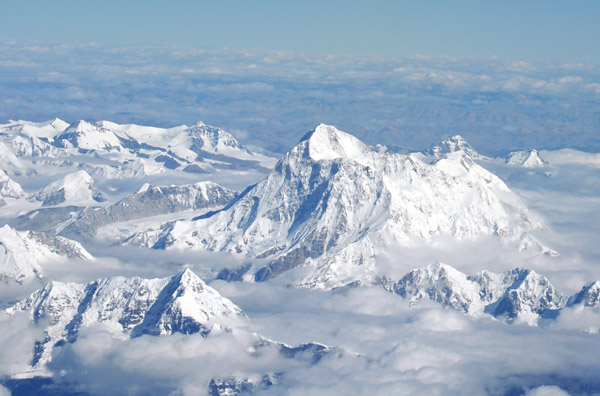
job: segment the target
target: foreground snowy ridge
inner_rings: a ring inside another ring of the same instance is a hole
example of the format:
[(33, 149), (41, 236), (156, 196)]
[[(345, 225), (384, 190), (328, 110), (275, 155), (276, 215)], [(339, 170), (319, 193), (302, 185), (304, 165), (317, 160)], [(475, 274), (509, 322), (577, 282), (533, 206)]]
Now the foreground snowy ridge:
[(251, 257), (269, 259), (268, 266), (254, 270), (254, 280), (263, 281), (308, 262), (315, 267), (315, 272), (300, 283), (308, 287), (331, 288), (358, 281), (365, 284), (373, 283), (375, 271), (374, 251), (379, 246), (397, 246), (410, 247), (415, 241), (427, 241), (438, 235), (448, 235), (457, 240), (474, 240), (483, 236), (494, 236), (507, 243), (516, 242), (541, 225), (500, 179), (475, 163), (467, 152), (448, 150), (431, 164), (420, 160), (418, 156), (378, 152), (351, 135), (322, 124), (302, 138), (300, 142), (278, 162), (275, 168), (263, 181), (246, 189), (235, 202), (219, 212), (190, 221), (180, 221), (167, 228), (157, 239), (146, 238), (154, 248), (224, 251)]
[(45, 338), (37, 342), (32, 363), (33, 367), (39, 367), (51, 360), (52, 347), (68, 342), (75, 342), (80, 329), (100, 322), (117, 337), (136, 337), (144, 334), (159, 335), (199, 333), (206, 337), (210, 332), (226, 330), (245, 318), (240, 308), (206, 284), (191, 270), (187, 269), (169, 278), (151, 279), (115, 277), (96, 280), (87, 284), (67, 283), (54, 281), (47, 284), (28, 298), (17, 303), (6, 311), (10, 315), (20, 312), (26, 312), (34, 323), (43, 323), (45, 327)]

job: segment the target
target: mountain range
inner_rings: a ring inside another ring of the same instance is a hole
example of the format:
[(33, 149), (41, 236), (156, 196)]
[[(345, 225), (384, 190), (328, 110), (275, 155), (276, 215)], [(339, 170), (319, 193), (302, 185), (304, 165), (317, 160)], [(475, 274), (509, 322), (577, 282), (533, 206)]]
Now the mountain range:
[(307, 135), (279, 161), (273, 170), (264, 180), (248, 188), (222, 210), (187, 221), (179, 221), (169, 225), (162, 233), (146, 238), (150, 247), (164, 249), (196, 249), (226, 252), (269, 261), (265, 266), (254, 269), (253, 278), (257, 281), (264, 281), (296, 267), (310, 263), (315, 266), (315, 272), (299, 283), (307, 287), (334, 288), (355, 282), (372, 283), (377, 275), (374, 251), (380, 247), (398, 246), (409, 247), (419, 241), (427, 241), (437, 236), (448, 236), (456, 240), (474, 240), (483, 236), (494, 236), (506, 243), (518, 242), (525, 238), (532, 239), (528, 232), (542, 227), (542, 223), (534, 216), (500, 179), (474, 162), (470, 155), (461, 150), (436, 154), (440, 157), (429, 163), (421, 156), (380, 152), (332, 126), (320, 125)]
[[(416, 309), (425, 299), (465, 314), (468, 319), (545, 327), (569, 311), (600, 312), (600, 281), (589, 282), (571, 296), (566, 296), (545, 276), (523, 265), (542, 257), (550, 266), (560, 255), (542, 237), (549, 226), (492, 170), (496, 167), (541, 178), (554, 176), (548, 169), (556, 158), (569, 161), (570, 153), (539, 153), (535, 150), (512, 152), (505, 158), (490, 158), (480, 154), (458, 134), (421, 153), (409, 153), (380, 146), (372, 147), (331, 125), (319, 124), (278, 160), (271, 154), (247, 148), (224, 130), (199, 122), (194, 125), (163, 128), (81, 121), (70, 124), (57, 119), (43, 123), (13, 121), (0, 126), (0, 216), (6, 224), (0, 230), (0, 281), (22, 289), (36, 282), (43, 287), (5, 309), (8, 320), (23, 315), (44, 334), (34, 343), (28, 368), (35, 375), (47, 375), (48, 365), (63, 346), (76, 342), (81, 332), (100, 327), (118, 340), (179, 334), (210, 338), (218, 334), (244, 334), (248, 355), (273, 354), (309, 367), (325, 356), (343, 356), (343, 349), (312, 341), (293, 346), (247, 332), (252, 320), (236, 304), (207, 284), (213, 281), (246, 282), (259, 289), (264, 281), (331, 295), (363, 287), (382, 288)], [(201, 268), (205, 281), (188, 268), (168, 277), (149, 279), (139, 276), (112, 276), (76, 283), (46, 277), (55, 262), (69, 269), (86, 262), (100, 268), (112, 258), (112, 247), (146, 258), (159, 253), (171, 266)], [(483, 270), (471, 275), (440, 261), (422, 268), (395, 253), (447, 245), (449, 250), (491, 241), (522, 260), (497, 272)], [(283, 372), (264, 371), (258, 376), (213, 377), (207, 387), (211, 394), (238, 394), (267, 389), (285, 378)], [(206, 179), (233, 176), (247, 187), (240, 189)]]

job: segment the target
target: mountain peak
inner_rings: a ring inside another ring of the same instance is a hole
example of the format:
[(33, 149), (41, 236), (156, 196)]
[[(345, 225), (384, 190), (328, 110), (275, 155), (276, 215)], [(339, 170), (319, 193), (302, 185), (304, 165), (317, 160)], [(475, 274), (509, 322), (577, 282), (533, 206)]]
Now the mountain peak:
[(47, 186), (36, 195), (36, 199), (43, 202), (43, 206), (56, 205), (63, 203), (85, 205), (94, 204), (105, 201), (103, 194), (98, 190), (92, 177), (84, 170), (80, 170), (74, 173), (69, 174)]
[(333, 126), (325, 124), (319, 124), (316, 128), (302, 137), (299, 144), (307, 144), (309, 157), (314, 161), (325, 160), (331, 160), (339, 158), (349, 158), (361, 163), (365, 163), (367, 159), (366, 154), (369, 150), (369, 147), (355, 137), (339, 130)]
[(185, 286), (190, 285), (200, 285), (200, 289), (206, 286), (203, 280), (197, 275), (188, 267), (186, 268), (172, 277), (172, 281), (180, 284)]
[(199, 333), (203, 336), (230, 328), (246, 318), (240, 308), (206, 284), (188, 268), (171, 277), (154, 279), (114, 277), (95, 280), (86, 284), (51, 282), (5, 311), (10, 315), (19, 312), (28, 312), (32, 321), (44, 324), (47, 336), (36, 349), (32, 365), (39, 367), (51, 360), (53, 347), (62, 343), (75, 341), (81, 328), (100, 322), (109, 323), (111, 328), (120, 336), (138, 337), (144, 334), (155, 335), (168, 335), (174, 333), (192, 334)]
[(79, 120), (69, 125), (70, 126), (65, 129), (65, 131), (81, 132), (86, 131), (97, 129), (97, 126), (87, 121), (83, 120)]
[(485, 157), (480, 154), (460, 135), (456, 135), (444, 140), (426, 152), (428, 155), (432, 155), (436, 157), (441, 157), (454, 152), (461, 151), (468, 155), (473, 159), (481, 159)]
[(9, 279), (20, 283), (44, 276), (40, 262), (58, 259), (62, 256), (73, 258), (93, 259), (91, 255), (77, 242), (60, 237), (52, 237), (46, 234), (29, 231), (18, 231), (8, 225), (4, 225), (0, 230), (0, 279)]
[(533, 149), (532, 150), (511, 152), (508, 156), (505, 161), (507, 164), (514, 165), (522, 166), (528, 168), (538, 168), (547, 165), (547, 162), (542, 158), (540, 156), (537, 150)]
[(586, 307), (595, 307), (600, 306), (600, 281), (596, 281), (594, 282), (590, 282), (584, 285), (582, 289), (577, 293), (569, 298), (566, 305), (569, 306), (579, 305), (581, 304)]
[(68, 128), (69, 124), (63, 120), (58, 118), (54, 118), (53, 120), (49, 121), (49, 125), (50, 125), (56, 130), (61, 132)]

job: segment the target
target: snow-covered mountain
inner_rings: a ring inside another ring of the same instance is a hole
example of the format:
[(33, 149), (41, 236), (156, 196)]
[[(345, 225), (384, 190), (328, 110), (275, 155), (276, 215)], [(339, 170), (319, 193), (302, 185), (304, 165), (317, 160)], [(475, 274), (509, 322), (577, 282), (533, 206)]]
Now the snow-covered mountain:
[[(56, 119), (43, 123), (34, 123), (26, 121), (14, 121), (0, 125), (0, 153), (7, 152), (0, 162), (0, 166), (6, 170), (35, 173), (44, 173), (44, 166), (63, 167), (78, 165), (96, 177), (119, 178), (143, 177), (176, 170), (188, 173), (200, 173), (213, 172), (217, 169), (271, 169), (277, 160), (261, 153), (253, 152), (241, 144), (230, 134), (219, 128), (206, 125), (200, 122), (190, 127), (183, 125), (171, 128), (158, 128), (130, 124), (121, 125), (107, 121), (93, 123), (81, 120), (69, 125), (63, 121)], [(94, 156), (95, 160), (91, 161), (89, 156)]]
[(135, 193), (128, 195), (120, 201), (110, 206), (102, 208), (86, 208), (71, 221), (63, 224), (60, 234), (70, 236), (94, 236), (96, 230), (100, 227), (107, 224), (145, 218), (163, 214), (176, 213), (188, 210), (211, 209), (218, 209), (228, 204), (236, 196), (236, 192), (212, 182), (199, 182), (191, 185), (173, 186), (151, 186), (147, 183)]
[(69, 125), (69, 124), (57, 118), (56, 119), (44, 122), (37, 123), (26, 121), (11, 121), (7, 124), (0, 125), (0, 139), (1, 145), (7, 149), (16, 157), (29, 157), (38, 158), (42, 157), (55, 158), (60, 156), (60, 150), (50, 144), (54, 137), (63, 132)]
[(592, 307), (600, 307), (600, 281), (593, 281), (595, 282), (590, 282), (584, 285), (580, 291), (569, 298), (566, 305), (571, 307), (575, 306)]
[(541, 158), (537, 150), (533, 149), (534, 150), (512, 152), (509, 154), (505, 161), (507, 164), (521, 166), (528, 168), (537, 168), (545, 166), (548, 164), (545, 160)]
[(229, 300), (207, 285), (196, 274), (187, 269), (169, 278), (150, 279), (115, 277), (96, 280), (87, 284), (67, 283), (53, 281), (5, 311), (10, 315), (19, 312), (26, 312), (34, 323), (45, 326), (45, 338), (36, 343), (32, 365), (39, 368), (50, 360), (53, 346), (69, 342), (74, 342), (77, 338), (80, 329), (100, 322), (118, 338), (136, 337), (144, 334), (159, 335), (200, 333), (205, 336), (214, 331), (225, 331), (246, 318), (241, 310)]
[(42, 206), (51, 206), (63, 204), (76, 205), (80, 206), (95, 205), (106, 200), (103, 195), (96, 186), (94, 180), (86, 171), (82, 170), (68, 175), (50, 184), (35, 195), (35, 199), (42, 202)]
[(420, 160), (417, 156), (378, 152), (354, 137), (331, 126), (321, 124), (309, 133), (283, 158), (263, 181), (246, 189), (235, 202), (219, 212), (190, 221), (176, 222), (155, 238), (148, 238), (155, 248), (178, 249), (196, 248), (212, 251), (224, 251), (256, 258), (269, 258), (269, 264), (254, 273), (254, 280), (263, 281), (302, 264), (314, 265), (316, 271), (301, 283), (306, 286), (330, 288), (354, 282), (371, 283), (375, 276), (374, 250), (379, 246), (411, 246), (416, 242), (428, 241), (437, 235), (446, 235), (458, 240), (474, 240), (482, 236), (495, 236), (508, 243), (520, 240), (528, 230), (541, 226), (501, 180), (475, 163), (462, 151), (451, 152), (430, 164)]
[(437, 158), (441, 158), (447, 155), (455, 152), (460, 151), (466, 154), (473, 159), (477, 160), (482, 159), (488, 158), (478, 153), (463, 137), (459, 135), (455, 135), (445, 140), (426, 151), (425, 154)]
[(441, 304), (461, 311), (473, 317), (480, 317), (486, 314), (511, 322), (521, 322), (535, 325), (539, 319), (547, 311), (557, 310), (563, 307), (565, 301), (562, 295), (550, 282), (547, 278), (530, 270), (518, 268), (501, 273), (496, 273), (485, 271), (469, 276), (446, 264), (436, 263), (424, 268), (412, 270), (396, 283), (388, 283), (384, 285), (385, 289), (408, 299), (410, 304), (415, 307), (421, 299), (426, 298)]
[(110, 129), (81, 120), (69, 126), (52, 140), (52, 144), (58, 147), (65, 148), (75, 148), (85, 150), (103, 150), (107, 151), (124, 149), (120, 139)]
[[(178, 155), (184, 158), (201, 159), (230, 162), (235, 166), (243, 164), (247, 161), (250, 162), (256, 162), (261, 166), (268, 168), (272, 168), (276, 161), (272, 158), (251, 151), (242, 145), (230, 134), (222, 129), (199, 122), (174, 136), (168, 143), (167, 146), (171, 147)], [(235, 159), (240, 162), (231, 161), (231, 159)]]
[(92, 256), (77, 242), (61, 237), (53, 237), (43, 233), (17, 231), (5, 224), (0, 230), (0, 280), (8, 279), (21, 283), (37, 278), (43, 278), (43, 264), (63, 258), (77, 258), (91, 260)]
[(5, 203), (4, 198), (10, 198), (19, 199), (26, 198), (27, 194), (25, 193), (20, 185), (9, 177), (4, 171), (0, 169), (0, 206), (3, 206)]

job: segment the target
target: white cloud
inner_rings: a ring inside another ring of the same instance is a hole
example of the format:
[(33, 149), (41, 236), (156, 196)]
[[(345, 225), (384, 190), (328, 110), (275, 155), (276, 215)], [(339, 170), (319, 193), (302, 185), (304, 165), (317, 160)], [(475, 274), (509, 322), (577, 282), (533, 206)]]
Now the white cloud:
[(569, 396), (569, 394), (560, 388), (556, 386), (541, 386), (530, 390), (526, 392), (526, 396)]
[(578, 76), (566, 76), (558, 79), (558, 82), (561, 84), (565, 84), (580, 83), (584, 80), (580, 77)]

